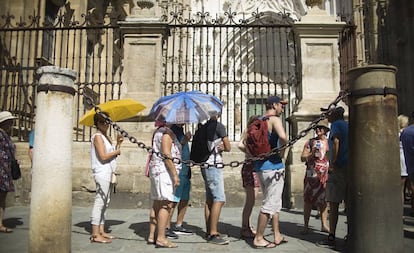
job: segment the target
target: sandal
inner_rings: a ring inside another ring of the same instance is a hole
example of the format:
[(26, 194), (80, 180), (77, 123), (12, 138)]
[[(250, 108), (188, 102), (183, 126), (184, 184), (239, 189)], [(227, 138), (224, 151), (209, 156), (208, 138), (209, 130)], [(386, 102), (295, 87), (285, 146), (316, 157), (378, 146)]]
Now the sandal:
[(110, 243), (113, 241), (109, 240), (99, 240), (95, 239), (97, 238), (97, 235), (92, 236), (90, 238), (90, 242), (93, 243)]
[(115, 239), (116, 239), (116, 237), (112, 235), (104, 233), (101, 233), (102, 236), (107, 239), (112, 239), (110, 240)]
[(254, 245), (253, 243), (253, 247), (256, 249), (269, 249), (277, 247), (277, 244), (273, 242), (270, 242), (266, 240), (266, 244), (261, 246), (262, 245)]
[(0, 228), (0, 232), (3, 233), (12, 233), (13, 231), (13, 230), (7, 227), (3, 226), (1, 227)]
[(278, 242), (275, 241), (274, 243), (278, 246), (285, 243), (288, 243), (288, 240), (285, 239), (285, 237), (281, 237), (283, 238)]
[(155, 244), (156, 248), (177, 248), (178, 246), (174, 243), (172, 243), (172, 242), (168, 240), (164, 243), (161, 242), (157, 240)]

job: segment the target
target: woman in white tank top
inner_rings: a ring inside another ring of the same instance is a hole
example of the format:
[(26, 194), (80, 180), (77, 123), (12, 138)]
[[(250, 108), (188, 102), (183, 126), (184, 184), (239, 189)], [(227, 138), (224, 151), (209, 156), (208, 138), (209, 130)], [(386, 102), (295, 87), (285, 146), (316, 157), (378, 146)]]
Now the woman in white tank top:
[(91, 216), (92, 234), (90, 238), (90, 242), (103, 243), (110, 243), (115, 237), (109, 234), (104, 231), (105, 215), (106, 209), (108, 206), (110, 198), (110, 188), (111, 178), (115, 172), (116, 168), (116, 159), (119, 154), (120, 156), (120, 147), (123, 140), (121, 135), (118, 135), (116, 145), (113, 145), (111, 139), (107, 135), (107, 131), (110, 125), (105, 121), (104, 117), (97, 113), (94, 117), (94, 123), (97, 128), (97, 132), (91, 138), (91, 162), (92, 170), (96, 186), (96, 194)]

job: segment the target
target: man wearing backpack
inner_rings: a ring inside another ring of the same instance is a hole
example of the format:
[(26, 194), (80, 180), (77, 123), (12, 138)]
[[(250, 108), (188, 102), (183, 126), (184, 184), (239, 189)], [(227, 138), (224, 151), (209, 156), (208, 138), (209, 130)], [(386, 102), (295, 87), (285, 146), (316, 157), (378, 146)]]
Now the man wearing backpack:
[[(261, 184), (263, 195), (263, 203), (259, 212), (257, 230), (256, 235), (253, 241), (253, 245), (257, 248), (273, 248), (288, 241), (281, 235), (279, 228), (279, 213), (282, 207), (282, 195), (284, 184), (284, 171), (285, 167), (281, 157), (283, 157), (284, 151), (282, 150), (279, 155), (274, 155), (266, 157), (262, 160), (255, 161), (254, 167)], [(276, 146), (286, 144), (288, 140), (280, 116), (283, 113), (284, 107), (287, 102), (276, 96), (270, 96), (266, 102), (266, 114), (261, 117), (267, 120), (269, 142), (272, 149), (278, 147)], [(264, 234), (266, 226), (270, 218), (272, 218), (272, 225), (274, 233), (273, 241), (271, 242), (264, 238)]]
[[(201, 168), (201, 172), (205, 183), (206, 195), (206, 199), (204, 211), (205, 211), (205, 217), (207, 242), (220, 245), (225, 245), (229, 243), (229, 241), (222, 237), (218, 231), (218, 223), (221, 211), (222, 208), (225, 202), (224, 181), (222, 168), (217, 168), (217, 165), (223, 162), (221, 153), (224, 151), (229, 152), (231, 148), (227, 133), (224, 125), (217, 121), (218, 115), (210, 118), (210, 119), (207, 123), (207, 135), (205, 140), (208, 144), (211, 153), (205, 162), (209, 165), (208, 168)], [(191, 147), (195, 149), (200, 147)]]

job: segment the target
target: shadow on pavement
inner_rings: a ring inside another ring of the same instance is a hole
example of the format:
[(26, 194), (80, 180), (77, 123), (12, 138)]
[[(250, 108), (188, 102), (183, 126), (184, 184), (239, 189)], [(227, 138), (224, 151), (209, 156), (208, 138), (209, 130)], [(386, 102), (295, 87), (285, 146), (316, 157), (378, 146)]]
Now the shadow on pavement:
[(16, 226), (25, 224), (21, 221), (21, 218), (16, 218), (12, 217), (14, 218), (8, 218), (3, 220), (4, 227), (5, 226), (11, 228), (16, 228)]
[[(106, 230), (109, 234), (112, 230), (109, 228), (112, 226), (119, 225), (125, 223), (125, 221), (115, 220), (106, 220), (105, 223), (105, 232)], [(80, 222), (73, 225), (81, 228), (85, 228), (83, 229), (90, 234), (92, 232), (91, 229), (91, 225), (90, 221), (83, 221), (85, 222)]]

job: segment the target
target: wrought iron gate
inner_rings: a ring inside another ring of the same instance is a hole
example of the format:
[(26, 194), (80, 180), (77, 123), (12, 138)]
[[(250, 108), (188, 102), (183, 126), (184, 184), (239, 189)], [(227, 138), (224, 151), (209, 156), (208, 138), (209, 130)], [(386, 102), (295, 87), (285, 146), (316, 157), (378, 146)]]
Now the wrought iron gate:
[[(19, 21), (14, 21), (14, 15), (1, 16), (0, 24), (0, 110), (7, 110), (18, 116), (18, 119), (12, 133), (19, 141), (27, 140), (28, 133), (33, 127), (35, 112), (36, 88), (38, 80), (35, 72), (40, 66), (52, 65), (75, 70), (78, 76), (75, 82), (75, 89), (84, 91), (95, 97), (97, 103), (120, 97), (121, 75), (121, 54), (120, 31), (115, 19), (111, 19), (108, 15), (101, 20), (97, 20), (89, 14), (83, 16), (84, 20), (80, 22), (66, 13), (61, 13), (55, 17), (51, 18), (47, 16), (43, 19), (39, 16), (34, 15), (25, 20), (22, 16)], [(74, 140), (81, 141), (89, 140), (90, 128), (78, 125), (79, 116), (83, 115), (87, 107), (80, 92), (75, 95), (74, 109), (76, 113), (73, 124), (74, 128)]]
[(285, 115), (289, 115), (296, 102), (296, 90), (299, 83), (298, 78), (295, 37), (292, 27), (293, 22), (287, 14), (267, 12), (252, 13), (251, 17), (229, 11), (220, 16), (213, 17), (207, 12), (187, 13), (179, 11), (165, 11), (164, 21), (169, 24), (170, 36), (164, 46), (164, 71), (163, 90), (165, 96), (178, 91), (199, 90), (217, 96), (224, 102), (225, 108), (222, 114), (221, 120), (227, 127), (230, 140), (238, 140), (241, 132), (245, 127), (250, 116), (264, 113), (263, 102), (269, 95), (277, 95), (290, 100), (289, 106), (285, 109)]

